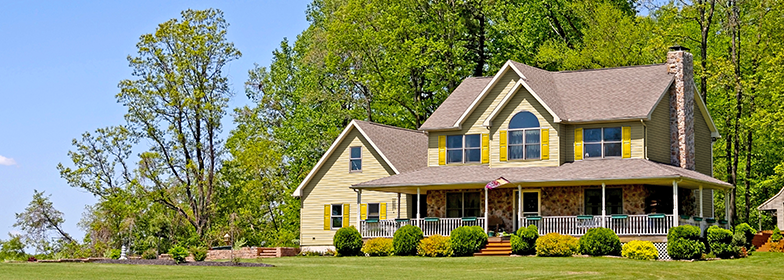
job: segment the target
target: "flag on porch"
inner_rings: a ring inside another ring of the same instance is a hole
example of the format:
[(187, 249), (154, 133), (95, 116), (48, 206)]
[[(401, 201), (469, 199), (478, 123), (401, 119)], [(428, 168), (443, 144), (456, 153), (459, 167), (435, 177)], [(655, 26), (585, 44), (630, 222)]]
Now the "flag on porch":
[(492, 189), (500, 186), (506, 184), (510, 183), (509, 181), (502, 177), (499, 177), (498, 179), (491, 181), (490, 182), (486, 184), (485, 188), (490, 189)]

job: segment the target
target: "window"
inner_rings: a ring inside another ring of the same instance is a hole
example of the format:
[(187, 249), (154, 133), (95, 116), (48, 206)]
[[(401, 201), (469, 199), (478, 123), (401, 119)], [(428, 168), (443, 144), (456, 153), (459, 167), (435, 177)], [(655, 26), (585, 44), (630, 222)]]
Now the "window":
[(527, 111), (523, 111), (515, 115), (509, 123), (508, 142), (508, 159), (512, 160), (519, 159), (539, 159), (541, 155), (540, 150), (541, 146), (540, 129), (539, 122), (535, 115)]
[(350, 147), (350, 172), (358, 172), (362, 171), (362, 170), (361, 147)]
[(480, 210), (480, 192), (456, 192), (452, 193), (447, 193), (447, 218), (471, 217), (475, 217), (479, 216)]
[(341, 204), (332, 204), (331, 207), (331, 228), (334, 229), (338, 229), (342, 227), (343, 219), (343, 205)]
[(453, 135), (447, 136), (447, 163), (464, 163), (481, 162), (481, 134), (471, 134), (469, 135)]
[(380, 217), (380, 204), (378, 203), (368, 203), (367, 206), (367, 219), (379, 219)]
[(620, 127), (613, 127), (611, 128), (597, 128), (585, 129), (583, 130), (584, 152), (584, 158), (621, 157), (621, 139), (622, 131)]
[[(623, 214), (623, 198), (622, 189), (618, 188), (605, 189), (605, 199), (606, 213), (607, 215), (618, 214)], [(585, 192), (585, 215), (601, 215), (601, 210), (602, 200), (601, 196), (602, 190), (600, 189), (587, 189)]]

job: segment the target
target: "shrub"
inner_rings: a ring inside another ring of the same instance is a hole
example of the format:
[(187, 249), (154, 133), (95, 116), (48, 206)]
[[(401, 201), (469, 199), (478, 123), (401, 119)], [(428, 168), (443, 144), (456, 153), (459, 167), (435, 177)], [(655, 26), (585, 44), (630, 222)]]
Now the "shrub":
[(705, 250), (705, 244), (700, 241), (700, 231), (699, 227), (688, 225), (685, 225), (671, 228), (667, 238), (668, 239), (667, 250), (671, 258), (676, 259), (699, 259)]
[(195, 261), (200, 262), (205, 260), (207, 256), (208, 251), (206, 248), (202, 247), (193, 247), (190, 249), (190, 253), (192, 254)]
[(364, 245), (361, 250), (364, 253), (369, 256), (388, 256), (392, 255), (393, 251), (393, 243), (391, 239), (385, 238), (375, 238), (367, 241)]
[[(735, 256), (742, 258), (746, 257), (750, 254), (751, 248), (747, 249), (746, 245), (747, 241), (745, 234), (741, 231), (737, 231), (732, 237), (731, 245), (734, 250)], [(754, 246), (749, 245), (752, 247)]]
[(141, 257), (144, 259), (149, 259), (147, 260), (153, 259), (157, 259), (157, 252), (155, 249), (149, 248), (151, 249), (148, 249), (143, 252)]
[(538, 228), (534, 225), (530, 225), (527, 227), (518, 229), (517, 233), (512, 236), (510, 241), (513, 253), (520, 255), (532, 255), (536, 253), (535, 243), (538, 237)]
[(735, 246), (732, 246), (733, 236), (732, 232), (714, 225), (708, 228), (707, 235), (708, 245), (712, 253), (716, 256), (720, 258), (728, 258), (731, 256), (735, 255), (736, 251)]
[(579, 251), (583, 254), (594, 256), (611, 255), (621, 255), (621, 245), (619, 237), (614, 232), (614, 231), (608, 228), (591, 228), (579, 240)]
[(654, 260), (658, 259), (658, 252), (653, 243), (649, 241), (633, 240), (623, 245), (622, 250), (622, 256), (630, 259), (641, 260)]
[(333, 243), (339, 256), (355, 256), (360, 254), (361, 250), (363, 244), (361, 235), (358, 231), (353, 225), (349, 227), (344, 227), (340, 229), (336, 232), (334, 236)]
[(778, 226), (775, 226), (775, 227), (772, 234), (769, 239), (770, 242), (778, 242), (783, 239), (783, 237)]
[(482, 228), (477, 226), (462, 226), (453, 230), (450, 234), (450, 244), (455, 256), (469, 256), (478, 251), (487, 244), (487, 236)]
[(393, 242), (394, 254), (400, 256), (409, 256), (417, 254), (417, 247), (422, 239), (424, 238), (422, 230), (418, 227), (411, 225), (407, 225), (402, 227), (396, 231), (393, 238)]
[(105, 257), (111, 259), (119, 259), (121, 255), (121, 250), (119, 249), (109, 249), (111, 250), (107, 250), (105, 254)]
[(453, 255), (449, 237), (438, 235), (433, 235), (421, 240), (417, 248), (417, 252), (419, 256), (436, 257), (448, 257)]
[(536, 245), (536, 255), (544, 257), (562, 257), (571, 256), (578, 252), (578, 239), (568, 235), (562, 235), (558, 233), (550, 233), (538, 238), (535, 243)]
[(745, 247), (747, 250), (751, 251), (753, 248), (752, 241), (757, 232), (756, 230), (746, 223), (738, 224), (735, 228), (735, 233), (740, 233), (744, 236), (745, 240), (745, 241), (741, 246)]
[(168, 253), (176, 263), (183, 263), (188, 255), (189, 253), (184, 247), (177, 245), (169, 249)]

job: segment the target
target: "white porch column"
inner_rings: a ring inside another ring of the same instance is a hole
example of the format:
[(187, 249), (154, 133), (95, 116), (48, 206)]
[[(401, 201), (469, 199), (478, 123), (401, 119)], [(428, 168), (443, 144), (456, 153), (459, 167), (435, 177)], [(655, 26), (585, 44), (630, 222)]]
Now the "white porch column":
[(485, 199), (484, 220), (485, 218), (484, 224), (485, 232), (488, 233), (489, 231), (489, 221), (488, 216), (489, 210), (488, 212), (489, 197), (488, 195), (489, 193), (487, 188), (485, 188)]
[(358, 229), (361, 233), (361, 209), (360, 211), (361, 205), (361, 197), (362, 191), (360, 188), (357, 192), (357, 202), (356, 213), (357, 221), (356, 226), (357, 224), (357, 231)]
[(730, 221), (729, 206), (730, 208), (729, 195), (729, 191), (727, 190), (725, 190), (724, 200), (725, 204), (725, 218), (724, 220), (728, 221), (728, 224), (731, 224)]
[(675, 180), (673, 180), (673, 227), (677, 227), (679, 223), (678, 202), (678, 182)]
[(699, 216), (704, 218), (703, 214), (703, 187), (701, 184), (699, 187), (699, 197), (700, 195), (699, 204), (700, 209), (699, 212)]
[(605, 196), (606, 186), (604, 182), (602, 184), (602, 197), (601, 216), (601, 225), (602, 227), (606, 227), (606, 194)]
[(523, 203), (523, 197), (521, 185), (518, 185), (518, 192), (519, 196), (518, 207), (518, 218), (516, 222), (517, 224), (517, 228), (523, 227), (521, 226), (523, 225), (519, 222), (522, 220), (523, 214), (522, 216), (523, 210), (522, 211)]
[(416, 212), (417, 226), (421, 228), (420, 215), (420, 187), (417, 187), (417, 204), (415, 212)]

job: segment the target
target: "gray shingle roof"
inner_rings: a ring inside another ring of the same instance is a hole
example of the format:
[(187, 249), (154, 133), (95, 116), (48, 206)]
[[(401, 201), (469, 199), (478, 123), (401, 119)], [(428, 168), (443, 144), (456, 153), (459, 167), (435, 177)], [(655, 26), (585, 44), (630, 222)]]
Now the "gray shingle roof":
[(731, 188), (730, 184), (698, 172), (643, 159), (601, 159), (599, 160), (586, 160), (566, 163), (560, 166), (544, 167), (530, 167), (490, 168), (484, 165), (454, 166), (432, 166), (412, 172), (404, 173), (357, 184), (353, 187), (433, 186), (438, 185), (465, 184), (484, 184), (499, 177), (503, 177), (513, 183), (531, 183), (550, 182), (554, 184), (585, 181), (618, 180), (670, 179), (685, 178), (724, 188)]
[(421, 169), (427, 166), (427, 144), (428, 138), (423, 132), (375, 123), (371, 122), (355, 120), (356, 124), (366, 133), (368, 138), (377, 146), (380, 151), (391, 163), (399, 172), (403, 173)]
[[(562, 121), (569, 123), (606, 120), (647, 118), (648, 114), (654, 107), (659, 98), (668, 87), (674, 76), (668, 73), (666, 64), (661, 64), (573, 71), (551, 72), (516, 62), (509, 61), (525, 78), (525, 82)], [(480, 78), (467, 78), (428, 119), (420, 129), (425, 130), (452, 127), (491, 80), (486, 77)]]
[(419, 129), (424, 130), (428, 130), (452, 127), (459, 118), (468, 108), (475, 99), (490, 82), (493, 77), (469, 77), (464, 80), (422, 125)]

